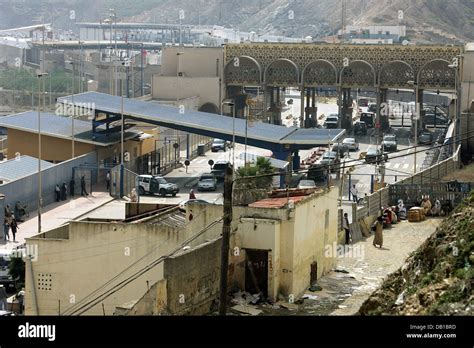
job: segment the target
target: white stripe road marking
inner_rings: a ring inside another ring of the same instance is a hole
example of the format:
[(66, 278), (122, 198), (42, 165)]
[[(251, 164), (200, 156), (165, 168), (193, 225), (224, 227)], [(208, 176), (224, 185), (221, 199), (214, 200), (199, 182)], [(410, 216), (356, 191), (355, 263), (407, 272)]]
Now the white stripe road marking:
[(394, 165), (394, 169), (399, 169), (401, 164), (402, 163), (397, 163)]
[(403, 169), (408, 169), (410, 165), (407, 163), (405, 163), (403, 167)]

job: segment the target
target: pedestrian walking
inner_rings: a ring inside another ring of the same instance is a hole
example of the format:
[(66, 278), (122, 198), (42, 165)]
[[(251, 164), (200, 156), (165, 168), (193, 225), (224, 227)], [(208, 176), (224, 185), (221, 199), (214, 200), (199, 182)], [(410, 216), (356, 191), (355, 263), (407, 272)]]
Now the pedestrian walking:
[(351, 189), (351, 193), (353, 198), (353, 202), (358, 202), (358, 191), (356, 187), (356, 185), (352, 185), (354, 186)]
[(59, 202), (60, 200), (61, 194), (61, 190), (58, 184), (56, 184), (55, 188), (56, 202)]
[(377, 220), (374, 225), (375, 227), (375, 235), (374, 239), (373, 244), (376, 248), (378, 245), (381, 249), (383, 245), (383, 217), (381, 216), (380, 215), (377, 219)]
[(71, 178), (69, 185), (70, 191), (70, 196), (73, 197), (75, 196), (75, 182), (74, 178)]
[(84, 196), (88, 196), (89, 194), (87, 192), (86, 187), (86, 183), (85, 176), (84, 174), (81, 178), (81, 195)]
[(348, 215), (347, 213), (344, 213), (343, 222), (343, 227), (345, 231), (345, 244), (350, 244), (351, 239), (350, 230), (349, 224)]
[(10, 225), (13, 237), (13, 241), (16, 242), (16, 234), (19, 227), (15, 218), (13, 218)]
[(196, 199), (196, 197), (193, 189), (191, 189), (189, 194), (189, 198), (190, 200), (192, 199)]
[(5, 217), (4, 222), (4, 239), (5, 241), (9, 240), (9, 235), (10, 225), (9, 218)]
[(110, 190), (110, 186), (111, 178), (110, 171), (108, 171), (106, 175), (106, 188), (108, 192)]

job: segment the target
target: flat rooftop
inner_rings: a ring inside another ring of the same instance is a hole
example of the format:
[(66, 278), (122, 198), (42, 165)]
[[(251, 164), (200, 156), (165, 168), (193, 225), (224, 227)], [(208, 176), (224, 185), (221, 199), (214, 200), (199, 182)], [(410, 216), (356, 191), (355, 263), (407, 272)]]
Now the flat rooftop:
[[(120, 132), (112, 133), (108, 135), (100, 134), (93, 134), (92, 129), (92, 121), (89, 122), (75, 119), (74, 124), (74, 135), (75, 141), (106, 147), (120, 142)], [(69, 140), (72, 140), (72, 118), (48, 113), (41, 113), (41, 134), (47, 136)], [(8, 129), (13, 129), (38, 134), (39, 130), (38, 119), (38, 114), (35, 110), (26, 112), (0, 117), (0, 127), (4, 127)], [(124, 133), (126, 141), (140, 136), (138, 132), (129, 131)], [(97, 129), (102, 131), (102, 128)]]

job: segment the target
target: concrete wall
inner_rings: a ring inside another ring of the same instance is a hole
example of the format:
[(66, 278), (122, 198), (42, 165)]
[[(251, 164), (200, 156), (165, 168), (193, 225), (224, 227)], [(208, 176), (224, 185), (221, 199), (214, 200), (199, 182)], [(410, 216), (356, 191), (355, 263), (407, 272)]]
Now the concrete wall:
[(189, 315), (200, 315), (207, 314), (216, 308), (217, 300), (219, 293), (220, 269), (221, 250), (222, 240), (219, 238), (214, 241), (201, 245), (194, 249), (166, 259), (164, 263), (164, 276), (166, 280), (166, 299), (167, 307), (166, 314)]
[(179, 78), (179, 98), (187, 98), (195, 96), (201, 97), (199, 107), (207, 103), (213, 103), (220, 109), (220, 101), (225, 95), (225, 90), (223, 82), (224, 56), (224, 52), (223, 48), (203, 48), (195, 47), (191, 48), (177, 47), (163, 49), (162, 64), (159, 75), (154, 75), (152, 81), (152, 91), (153, 99), (177, 100), (177, 90), (176, 85), (178, 65), (178, 52), (184, 53), (179, 56), (179, 69), (182, 74)]
[[(209, 102), (215, 104), (219, 109), (219, 78), (215, 77), (202, 77), (196, 78), (184, 77), (180, 77), (178, 82), (176, 77), (155, 75), (153, 78), (153, 98), (159, 100), (176, 100), (178, 92), (179, 99), (191, 98), (196, 96), (199, 97), (199, 107)], [(177, 89), (177, 81), (179, 86), (179, 93)]]
[[(55, 194), (54, 189), (56, 184), (66, 182), (68, 184), (72, 176), (73, 168), (77, 167), (84, 164), (91, 164), (96, 163), (96, 153), (92, 152), (72, 160), (66, 161), (42, 171), (42, 181), (43, 187), (42, 191), (43, 203), (43, 207), (55, 201)], [(9, 204), (13, 208), (18, 200), (23, 204), (27, 204), (30, 211), (37, 210), (38, 184), (38, 177), (36, 172), (35, 174), (16, 180), (0, 186), (0, 193), (5, 195), (5, 204)], [(4, 213), (2, 209), (1, 214)]]
[(23, 64), (24, 58), (24, 51), (23, 49), (8, 45), (0, 45), (0, 64), (6, 63), (8, 67), (16, 67), (15, 64), (17, 62), (17, 58), (19, 58), (20, 65), (21, 64)]
[[(192, 223), (188, 223), (183, 226), (171, 227), (158, 223), (124, 224), (120, 223), (74, 222), (69, 225), (68, 239), (44, 239), (41, 235), (27, 240), (27, 245), (37, 245), (38, 258), (31, 266), (27, 263), (26, 276), (26, 313), (34, 315), (36, 313), (32, 288), (32, 274), (36, 283), (43, 274), (51, 277), (51, 290), (43, 290), (37, 285), (39, 315), (57, 315), (60, 300), (62, 312), (72, 307), (71, 298), (78, 302), (118, 274), (120, 276), (110, 285), (115, 285), (152, 262), (176, 249), (179, 245), (215, 220), (222, 216), (222, 208), (208, 209), (197, 205), (192, 207), (194, 216)], [(112, 315), (117, 307), (141, 299), (152, 285), (164, 279), (163, 263), (161, 263), (103, 301), (106, 314)], [(218, 225), (203, 234), (189, 245), (194, 246), (204, 243), (208, 239), (216, 239), (220, 234), (222, 226)], [(89, 315), (102, 315), (102, 305), (98, 304), (85, 314)]]
[[(29, 132), (19, 131), (21, 130), (8, 129), (8, 138), (9, 144), (7, 154), (9, 158), (15, 157), (17, 153), (38, 158), (38, 135)], [(42, 135), (42, 159), (52, 162), (60, 162), (70, 159), (72, 155), (72, 147), (71, 140), (63, 139)], [(78, 142), (76, 140), (75, 145), (75, 153), (77, 157), (95, 151), (95, 145)]]
[[(214, 48), (206, 48), (194, 47), (190, 48), (180, 47), (168, 47), (163, 50), (162, 59), (161, 76), (172, 76), (176, 77), (178, 64), (177, 53), (180, 52), (184, 53), (179, 56), (179, 70), (184, 73), (184, 76), (195, 78), (198, 77), (218, 77), (222, 71), (224, 55), (224, 50), (222, 47)], [(216, 63), (219, 58), (219, 67)]]

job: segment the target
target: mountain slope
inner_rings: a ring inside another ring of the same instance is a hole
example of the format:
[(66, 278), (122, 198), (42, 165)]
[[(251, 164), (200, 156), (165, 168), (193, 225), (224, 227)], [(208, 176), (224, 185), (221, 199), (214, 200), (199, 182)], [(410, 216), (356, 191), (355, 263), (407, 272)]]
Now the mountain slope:
[[(179, 10), (183, 8), (185, 16), (183, 24), (223, 25), (237, 28), (243, 31), (253, 31), (270, 34), (281, 34), (297, 37), (311, 36), (320, 37), (331, 35), (341, 27), (341, 0), (155, 0), (0, 0), (0, 29), (20, 25), (29, 25), (43, 15), (48, 22), (53, 21), (58, 27), (74, 29), (73, 21), (69, 20), (69, 10), (76, 10), (76, 21), (96, 21), (105, 17), (109, 8), (116, 8), (119, 14), (119, 18), (125, 21), (179, 23)], [(391, 25), (399, 23), (398, 10), (404, 11), (403, 24), (407, 25), (413, 37), (428, 41), (432, 40), (449, 41), (453, 36), (465, 40), (474, 40), (474, 0), (347, 0), (346, 24), (377, 24)], [(433, 34), (431, 27), (438, 31)]]

